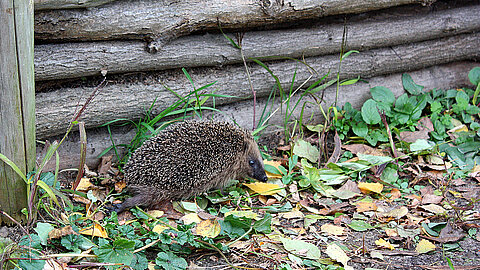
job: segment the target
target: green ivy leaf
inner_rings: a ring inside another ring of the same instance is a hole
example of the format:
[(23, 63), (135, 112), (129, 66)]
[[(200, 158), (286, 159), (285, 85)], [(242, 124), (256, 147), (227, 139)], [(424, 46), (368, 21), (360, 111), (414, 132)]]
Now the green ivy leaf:
[(404, 89), (409, 93), (413, 95), (417, 95), (421, 94), (424, 88), (424, 86), (419, 85), (414, 82), (412, 78), (409, 74), (402, 74), (402, 81)]
[(185, 269), (189, 266), (188, 265), (185, 259), (177, 256), (171, 252), (161, 252), (157, 254), (157, 257), (155, 261), (156, 264), (155, 268), (160, 270), (159, 266), (166, 270), (181, 270)]
[(378, 112), (377, 106), (377, 102), (371, 99), (368, 99), (363, 105), (361, 111), (362, 117), (364, 121), (368, 124), (372, 124), (371, 125), (380, 123), (381, 119), (381, 118)]

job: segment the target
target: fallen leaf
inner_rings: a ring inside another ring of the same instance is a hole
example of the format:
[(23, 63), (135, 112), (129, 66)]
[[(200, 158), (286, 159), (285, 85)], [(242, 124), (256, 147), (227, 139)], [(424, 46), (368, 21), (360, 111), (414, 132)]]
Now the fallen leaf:
[(446, 213), (446, 210), (442, 207), (438, 205), (434, 204), (428, 204), (420, 207), (423, 208), (423, 209), (434, 214), (442, 214)]
[(360, 213), (369, 211), (373, 211), (377, 210), (378, 207), (377, 206), (374, 202), (364, 202), (360, 201), (355, 204), (357, 212)]
[(305, 141), (300, 139), (300, 140), (296, 141), (294, 146), (293, 149), (293, 153), (298, 156), (301, 157), (307, 158), (310, 162), (315, 163), (317, 162), (319, 155), (319, 151), (317, 147), (315, 147), (308, 142)]
[[(264, 164), (266, 165), (270, 165), (278, 169), (283, 164), (279, 161), (268, 160), (264, 160)], [(266, 171), (266, 174), (268, 178), (277, 178), (281, 179), (282, 177), (282, 175), (280, 174), (275, 174), (268, 171)]]
[(377, 240), (376, 239), (375, 243), (377, 246), (388, 249), (393, 250), (394, 250), (394, 246), (390, 243), (382, 238)]
[(67, 235), (74, 234), (78, 234), (74, 231), (70, 225), (60, 228), (55, 228), (48, 233), (48, 239), (60, 238)]
[(246, 186), (255, 192), (261, 195), (273, 195), (278, 193), (282, 189), (279, 185), (275, 184), (259, 182), (256, 182), (252, 183), (244, 183), (245, 187)]
[(416, 250), (417, 252), (422, 254), (423, 253), (427, 253), (431, 251), (435, 250), (436, 246), (428, 240), (422, 239), (418, 244), (416, 248)]
[(183, 223), (187, 225), (193, 223), (200, 223), (202, 221), (199, 216), (195, 213), (190, 213), (185, 215), (179, 220), (183, 221)]
[[(337, 244), (333, 243), (328, 245), (326, 250), (325, 253), (332, 259), (338, 262), (339, 262), (343, 265), (346, 270), (347, 268), (347, 264), (350, 259), (346, 254)], [(348, 266), (348, 269), (354, 269), (352, 268)]]
[(108, 235), (105, 229), (100, 225), (96, 223), (95, 223), (93, 227), (91, 226), (87, 228), (85, 228), (79, 231), (82, 234), (91, 236), (95, 236), (104, 238), (108, 238)]
[(258, 214), (252, 211), (229, 211), (224, 214), (224, 217), (226, 217), (230, 215), (234, 215), (238, 217), (244, 217), (252, 219), (258, 219)]
[(343, 235), (344, 233), (344, 228), (340, 226), (338, 226), (331, 224), (327, 223), (321, 226), (321, 231), (330, 235), (334, 235), (336, 236)]
[(90, 182), (90, 179), (88, 178), (81, 178), (81, 179), (78, 185), (76, 190), (79, 191), (88, 191), (91, 187), (95, 186)]
[(404, 206), (401, 207), (393, 209), (390, 211), (383, 214), (383, 216), (390, 217), (394, 218), (399, 219), (407, 215), (408, 213), (408, 208)]
[(319, 248), (315, 245), (301, 240), (295, 240), (281, 237), (280, 240), (286, 250), (296, 255), (310, 259), (316, 260), (320, 259), (320, 255), (321, 255)]
[(366, 194), (373, 193), (371, 192), (380, 194), (381, 193), (383, 189), (383, 185), (379, 183), (372, 183), (360, 182), (359, 184), (358, 182), (358, 187), (362, 193)]
[(205, 237), (214, 238), (219, 235), (221, 231), (221, 227), (217, 220), (213, 219), (214, 220), (206, 220), (202, 221), (196, 226), (195, 230), (195, 234), (198, 235)]

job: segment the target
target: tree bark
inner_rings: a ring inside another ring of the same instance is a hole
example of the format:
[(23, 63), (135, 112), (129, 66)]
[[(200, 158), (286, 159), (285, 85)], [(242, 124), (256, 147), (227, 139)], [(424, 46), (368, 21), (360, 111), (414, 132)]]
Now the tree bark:
[[(410, 72), (409, 73), (417, 84), (424, 86), (427, 91), (431, 89), (447, 89), (465, 86), (471, 86), (466, 73), (479, 64), (472, 62), (457, 62), (444, 65), (436, 66)], [(365, 82), (340, 87), (339, 98), (339, 104), (350, 102), (355, 108), (360, 109), (364, 101), (370, 97), (369, 88), (376, 86), (384, 86), (392, 90), (397, 97), (403, 93), (402, 80), (402, 72), (390, 75), (374, 77)], [(217, 107), (223, 114), (214, 114), (214, 120), (234, 121), (246, 129), (251, 128), (253, 100), (249, 100)], [(96, 128), (87, 130), (87, 165), (91, 168), (96, 168), (99, 163), (98, 155), (105, 149), (112, 145), (109, 133), (105, 128)], [(73, 132), (61, 146), (59, 150), (61, 169), (72, 168), (79, 165), (80, 148), (78, 132)], [(129, 144), (136, 132), (128, 127), (112, 127), (112, 140), (116, 145)], [(305, 107), (304, 116), (305, 121), (309, 120), (310, 115), (314, 115), (312, 124), (321, 121), (321, 114), (317, 106), (310, 105)], [(282, 126), (284, 111), (278, 110), (269, 121), (270, 127), (265, 131), (270, 132), (275, 131), (275, 125)], [(325, 108), (333, 103), (336, 87), (326, 88), (325, 100), (322, 104)], [(267, 102), (267, 98), (259, 98), (257, 102), (257, 111), (262, 110)], [(267, 106), (267, 111), (273, 112), (280, 107), (280, 103), (277, 99), (273, 107)], [(305, 96), (301, 103), (306, 102), (316, 103), (311, 97)], [(55, 165), (53, 161), (48, 164), (47, 170), (53, 170)], [(299, 119), (300, 112), (298, 109), (294, 114), (294, 119)], [(123, 148), (118, 148), (120, 156), (124, 155)], [(292, 99), (292, 103), (298, 102), (298, 95)], [(37, 154), (41, 156), (41, 148), (38, 148)], [(48, 138), (52, 141), (60, 138)], [(112, 150), (109, 154), (114, 154)]]
[(331, 15), (344, 14), (351, 14), (408, 4), (431, 4), (435, 0), (360, 0), (356, 1), (340, 0), (319, 1), (313, 0), (288, 0), (282, 1), (236, 0), (229, 1), (217, 0), (208, 0), (204, 1), (190, 0), (173, 1), (169, 0), (128, 0), (115, 2), (86, 10), (78, 9), (47, 11), (40, 11), (35, 14), (35, 38), (45, 40), (85, 40), (141, 39), (157, 40), (156, 44), (152, 44), (152, 49), (158, 49), (165, 43), (177, 37), (201, 30), (218, 29), (219, 25), (226, 28), (241, 29), (300, 20), (315, 19)]
[[(102, 70), (106, 70), (110, 73), (117, 73), (158, 70), (186, 67), (207, 66), (218, 66), (241, 63), (242, 59), (238, 49), (233, 48), (221, 34), (209, 34), (182, 37), (165, 46), (160, 53), (152, 54), (145, 51), (145, 44), (140, 41), (121, 41), (49, 44), (35, 46), (35, 59), (36, 81), (71, 78), (95, 75), (99, 75)], [(378, 14), (363, 23), (364, 15), (359, 15), (350, 19), (348, 24), (347, 49), (365, 50), (427, 40), (476, 31), (480, 31), (480, 5), (432, 12), (423, 10), (414, 15), (408, 10)], [(245, 56), (255, 58), (275, 56), (298, 58), (340, 53), (344, 23), (328, 24), (321, 23), (308, 28), (248, 32), (244, 35), (242, 45)], [(385, 31), (385, 29), (394, 29), (394, 31)]]
[[(404, 72), (456, 61), (478, 59), (480, 55), (480, 32), (475, 32), (441, 39), (377, 49), (362, 52), (358, 54), (353, 54), (343, 61), (340, 74), (340, 78), (353, 78), (359, 76), (366, 78), (399, 72)], [(147, 74), (141, 74), (136, 77), (120, 76), (116, 78), (124, 83), (112, 83), (101, 89), (99, 95), (88, 108), (84, 115), (83, 119), (88, 127), (93, 127), (118, 118), (136, 119), (142, 116), (145, 109), (149, 107), (156, 97), (158, 101), (154, 113), (160, 112), (179, 99), (169, 91), (165, 91), (164, 84), (181, 96), (185, 96), (193, 88), (181, 70), (169, 70)], [(84, 99), (94, 90), (90, 87), (79, 87), (75, 88), (63, 88), (59, 90), (42, 93), (37, 93), (37, 135), (42, 138), (62, 133), (66, 128), (77, 104), (82, 104)], [(251, 94), (250, 88), (243, 65), (231, 65), (220, 68), (193, 68), (188, 70), (197, 88), (212, 82), (216, 82), (213, 86), (205, 90), (209, 92), (216, 90), (215, 94), (230, 95), (245, 97)], [(288, 88), (291, 82), (293, 74), (297, 73), (294, 86), (298, 86), (306, 80), (310, 79), (307, 85), (331, 71), (334, 75), (338, 69), (338, 55), (329, 55), (327, 56), (305, 58), (308, 66), (292, 60), (287, 60), (269, 63), (269, 67), (278, 78), (283, 86)], [(258, 97), (267, 96), (275, 85), (275, 81), (264, 68), (251, 63), (250, 68), (252, 83)], [(216, 98), (216, 105), (230, 103), (239, 100), (230, 98)]]

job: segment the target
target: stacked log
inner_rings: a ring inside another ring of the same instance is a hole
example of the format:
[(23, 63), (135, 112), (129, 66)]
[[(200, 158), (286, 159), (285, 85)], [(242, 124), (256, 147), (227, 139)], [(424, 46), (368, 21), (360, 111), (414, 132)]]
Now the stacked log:
[[(379, 85), (389, 86), (398, 95), (402, 93), (400, 74), (409, 72), (416, 81), (429, 89), (434, 88), (456, 87), (468, 84), (467, 73), (480, 57), (480, 4), (476, 1), (437, 2), (429, 1), (348, 1), (344, 0), (318, 1), (191, 1), (187, 0), (171, 1), (137, 0), (114, 1), (110, 0), (71, 1), (37, 0), (35, 20), (36, 26), (35, 66), (37, 86), (37, 136), (43, 139), (60, 134), (65, 131), (75, 110), (91, 93), (100, 79), (102, 72), (107, 74), (108, 85), (103, 88), (84, 114), (82, 119), (90, 129), (90, 141), (95, 148), (89, 159), (109, 143), (103, 131), (92, 129), (117, 118), (137, 119), (143, 116), (147, 108), (157, 99), (153, 114), (162, 111), (179, 99), (168, 88), (180, 95), (185, 95), (193, 89), (181, 68), (186, 68), (197, 87), (216, 82), (207, 91), (239, 98), (217, 98), (214, 105), (225, 114), (213, 116), (217, 118), (229, 118), (246, 127), (252, 126), (252, 101), (238, 99), (251, 97), (251, 91), (241, 54), (247, 59), (251, 82), (259, 99), (257, 107), (264, 105), (276, 82), (269, 71), (248, 59), (261, 59), (275, 75), (284, 88), (305, 88), (326, 74), (333, 78), (339, 73), (341, 79), (360, 77), (370, 82), (340, 88), (339, 105), (349, 101), (358, 107), (369, 96), (368, 88)], [(219, 30), (219, 26), (235, 40), (235, 33), (242, 33), (242, 53), (229, 42)], [(332, 105), (336, 90), (327, 88), (324, 94), (323, 107)], [(359, 50), (346, 58), (338, 69), (343, 39), (345, 50)], [(319, 111), (317, 106), (307, 106), (306, 115), (318, 119)], [(271, 124), (281, 124), (281, 112), (270, 119)], [(118, 136), (120, 142), (128, 142), (128, 136)], [(342, 35), (346, 29), (345, 41)]]

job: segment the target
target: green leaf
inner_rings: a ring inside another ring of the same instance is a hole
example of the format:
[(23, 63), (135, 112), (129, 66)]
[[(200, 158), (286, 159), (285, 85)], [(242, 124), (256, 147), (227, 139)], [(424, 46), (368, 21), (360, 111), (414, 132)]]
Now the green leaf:
[(476, 86), (480, 84), (480, 67), (474, 67), (473, 70), (472, 68), (468, 74), (468, 77), (471, 83)]
[(378, 165), (383, 164), (389, 162), (393, 160), (391, 157), (385, 156), (380, 156), (368, 155), (360, 153), (357, 154), (357, 155), (360, 160), (363, 160), (368, 162), (373, 165)]
[(409, 93), (413, 95), (417, 95), (421, 94), (424, 88), (424, 86), (421, 86), (415, 83), (412, 78), (409, 74), (402, 74), (402, 78), (403, 88)]
[(4, 155), (0, 153), (0, 159), (12, 168), (27, 184), (27, 179), (25, 175), (18, 167), (18, 166)]
[(367, 124), (371, 124), (371, 125), (380, 123), (381, 119), (381, 118), (378, 112), (377, 104), (378, 103), (371, 99), (368, 99), (363, 105), (361, 110), (361, 114), (363, 119)]
[(143, 270), (148, 269), (148, 261), (145, 255), (140, 253), (135, 253), (133, 258), (132, 261), (129, 266), (136, 270)]
[(157, 270), (157, 266), (162, 268), (166, 270), (180, 270), (187, 269), (188, 265), (185, 259), (177, 256), (171, 252), (159, 252), (155, 261)]
[(413, 152), (426, 150), (430, 149), (436, 145), (432, 142), (428, 141), (424, 139), (419, 139), (414, 142), (415, 143), (410, 144), (410, 151)]
[(295, 255), (305, 258), (316, 260), (320, 259), (321, 255), (319, 248), (315, 245), (301, 240), (294, 240), (286, 238), (281, 237), (280, 240), (286, 250), (294, 254)]
[(391, 107), (395, 101), (395, 97), (393, 93), (389, 88), (381, 86), (377, 86), (370, 89), (371, 94), (373, 99), (378, 102), (381, 102), (389, 104)]
[(366, 123), (362, 121), (358, 122), (353, 122), (352, 125), (352, 130), (355, 134), (356, 135), (360, 137), (365, 137), (368, 133), (368, 127)]
[[(113, 244), (108, 243), (101, 245), (97, 248), (92, 248), (95, 254), (100, 262), (117, 263), (125, 265), (130, 265), (134, 257), (133, 252), (135, 245), (134, 241), (122, 238), (119, 238), (113, 242)], [(109, 267), (109, 269), (113, 269), (113, 267)]]
[(73, 251), (77, 253), (81, 253), (81, 250), (86, 250), (94, 246), (94, 244), (90, 241), (81, 235), (70, 234), (63, 237), (62, 237), (61, 241), (61, 245), (68, 249)]
[(351, 220), (353, 221), (349, 224), (348, 225), (349, 227), (356, 231), (366, 231), (373, 228), (371, 225), (362, 220)]
[[(25, 259), (21, 260), (18, 260), (18, 264), (21, 270), (33, 270), (44, 269), (45, 264), (45, 260), (41, 259), (42, 260), (32, 260)], [(26, 258), (38, 259), (39, 255), (37, 251), (30, 251), (20, 255), (21, 257)]]
[(319, 155), (319, 151), (317, 147), (312, 146), (310, 143), (300, 139), (295, 144), (293, 149), (293, 153), (298, 156), (306, 158), (310, 161), (314, 163), (318, 160)]
[(34, 229), (37, 233), (39, 237), (42, 244), (42, 245), (46, 245), (47, 243), (48, 236), (49, 232), (53, 230), (54, 229), (53, 225), (52, 225), (48, 223), (38, 222), (36, 228)]
[(258, 233), (264, 233), (266, 234), (271, 233), (271, 223), (272, 217), (270, 213), (266, 213), (264, 217), (261, 219), (255, 222), (253, 226), (254, 230)]
[(36, 234), (31, 234), (29, 235), (25, 235), (20, 239), (19, 244), (20, 245), (29, 247), (40, 250), (42, 249), (41, 241), (40, 237)]

